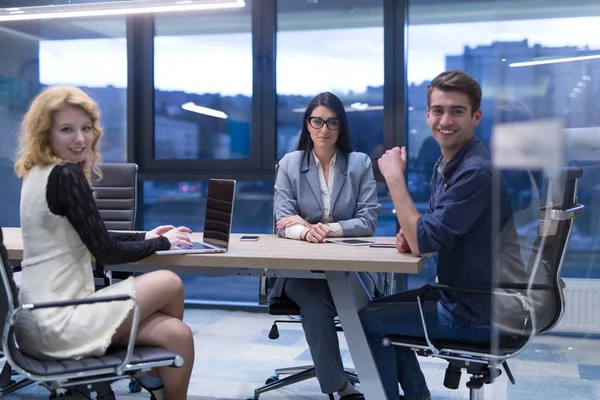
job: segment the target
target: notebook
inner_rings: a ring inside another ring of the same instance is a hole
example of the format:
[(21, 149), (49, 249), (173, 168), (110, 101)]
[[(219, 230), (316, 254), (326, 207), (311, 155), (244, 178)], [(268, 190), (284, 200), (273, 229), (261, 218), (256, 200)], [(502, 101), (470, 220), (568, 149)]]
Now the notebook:
[(159, 255), (190, 254), (219, 253), (226, 252), (228, 249), (233, 213), (235, 186), (236, 180), (214, 179), (210, 179), (207, 194), (207, 198), (203, 236), (202, 242), (193, 242), (194, 246), (182, 246), (176, 249), (160, 251), (155, 252)]

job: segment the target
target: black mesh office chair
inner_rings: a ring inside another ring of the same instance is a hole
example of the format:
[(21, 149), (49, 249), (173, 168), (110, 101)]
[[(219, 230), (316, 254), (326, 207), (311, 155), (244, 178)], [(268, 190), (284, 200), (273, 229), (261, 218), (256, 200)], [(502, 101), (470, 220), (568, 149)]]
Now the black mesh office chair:
[[(134, 163), (105, 163), (100, 165), (103, 177), (98, 183), (93, 186), (96, 203), (102, 219), (109, 230), (117, 230), (130, 231), (135, 229), (135, 224), (137, 200), (137, 178), (138, 166)], [(125, 279), (133, 274), (119, 271), (115, 272), (105, 271), (103, 263), (96, 262), (95, 267), (94, 276), (96, 280), (100, 280), (95, 286), (102, 287), (109, 285), (113, 279), (120, 280)]]
[[(2, 330), (2, 350), (8, 364), (24, 378), (0, 392), (1, 397), (33, 382), (38, 382), (51, 392), (50, 399), (61, 397), (67, 399), (91, 399), (94, 392), (98, 400), (116, 399), (110, 385), (114, 381), (130, 377), (139, 372), (165, 366), (178, 367), (183, 365), (183, 358), (177, 354), (162, 348), (134, 346), (139, 320), (140, 307), (136, 300), (127, 295), (19, 305), (17, 297), (17, 289), (12, 276), (12, 269), (9, 264), (6, 248), (3, 243), (2, 229), (0, 229), (0, 310), (0, 322)], [(22, 312), (34, 312), (38, 309), (63, 307), (75, 305), (134, 300), (134, 313), (129, 346), (125, 349), (118, 348), (110, 349), (104, 356), (84, 358), (77, 360), (41, 360), (25, 355), (19, 350), (14, 334), (14, 325), (17, 315)]]
[[(501, 325), (494, 323), (494, 329), (496, 333), (489, 343), (477, 344), (466, 341), (455, 341), (433, 340), (427, 335), (427, 324), (421, 313), (425, 337), (415, 337), (390, 335), (383, 340), (384, 345), (409, 347), (422, 356), (431, 356), (445, 359), (449, 364), (445, 373), (444, 386), (456, 390), (459, 386), (462, 369), (472, 376), (467, 383), (471, 400), (483, 400), (483, 385), (492, 383), (501, 373), (499, 365), (503, 367), (511, 383), (516, 383), (506, 361), (522, 352), (537, 334), (548, 332), (559, 323), (564, 311), (564, 282), (559, 278), (565, 252), (573, 224), (573, 218), (583, 212), (584, 206), (579, 204), (577, 198), (577, 181), (582, 175), (581, 168), (565, 168), (556, 178), (545, 180), (541, 206), (541, 216), (536, 237), (527, 268), (529, 275), (524, 282), (515, 281), (505, 282), (500, 281), (493, 296), (513, 296), (519, 298), (522, 302), (526, 316), (522, 322), (523, 329), (519, 332), (504, 330)], [(484, 291), (450, 287), (436, 284), (423, 287), (418, 297), (419, 301), (434, 300), (440, 291), (471, 293), (491, 293)]]

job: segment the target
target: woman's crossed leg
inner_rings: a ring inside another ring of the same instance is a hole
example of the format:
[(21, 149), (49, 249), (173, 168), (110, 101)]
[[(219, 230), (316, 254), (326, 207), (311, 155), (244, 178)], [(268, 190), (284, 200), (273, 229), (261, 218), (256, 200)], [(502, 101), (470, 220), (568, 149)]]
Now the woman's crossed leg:
[[(136, 298), (140, 306), (140, 320), (135, 345), (156, 346), (162, 347), (177, 353), (183, 357), (184, 363), (181, 368), (163, 367), (158, 369), (158, 375), (162, 379), (167, 399), (172, 400), (186, 400), (188, 388), (194, 361), (194, 344), (191, 329), (183, 322), (184, 300), (183, 283), (177, 275), (169, 271), (163, 270), (145, 274), (134, 278)], [(133, 311), (129, 315), (114, 335), (112, 345), (126, 346), (129, 342)]]

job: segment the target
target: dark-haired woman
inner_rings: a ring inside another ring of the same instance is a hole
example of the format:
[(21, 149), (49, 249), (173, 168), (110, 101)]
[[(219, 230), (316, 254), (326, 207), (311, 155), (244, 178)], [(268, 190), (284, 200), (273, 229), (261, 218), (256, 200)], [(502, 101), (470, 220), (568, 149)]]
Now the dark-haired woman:
[[(381, 207), (378, 203), (375, 181), (370, 158), (366, 154), (351, 151), (348, 124), (343, 104), (333, 93), (325, 92), (312, 99), (305, 112), (298, 150), (285, 155), (280, 162), (275, 186), (274, 207), (278, 236), (319, 244), (329, 237), (370, 236), (374, 234), (378, 215)], [(326, 279), (277, 279), (270, 297), (283, 297), (296, 303), (301, 309), (302, 323), (322, 392), (331, 395), (336, 392), (342, 400), (365, 399), (347, 380), (344, 371), (334, 319), (337, 313)], [(377, 278), (371, 279), (361, 272), (363, 282), (373, 290)]]

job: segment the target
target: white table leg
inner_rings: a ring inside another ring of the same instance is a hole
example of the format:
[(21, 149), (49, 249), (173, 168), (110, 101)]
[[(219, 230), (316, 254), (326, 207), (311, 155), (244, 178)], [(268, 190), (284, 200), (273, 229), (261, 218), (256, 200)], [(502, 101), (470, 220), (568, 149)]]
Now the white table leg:
[(382, 382), (357, 311), (365, 305), (369, 298), (364, 290), (353, 290), (354, 283), (348, 278), (348, 273), (342, 272), (326, 271), (325, 273), (342, 326), (360, 383), (362, 392), (367, 400), (384, 400), (386, 397)]

